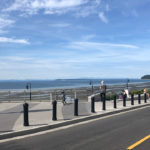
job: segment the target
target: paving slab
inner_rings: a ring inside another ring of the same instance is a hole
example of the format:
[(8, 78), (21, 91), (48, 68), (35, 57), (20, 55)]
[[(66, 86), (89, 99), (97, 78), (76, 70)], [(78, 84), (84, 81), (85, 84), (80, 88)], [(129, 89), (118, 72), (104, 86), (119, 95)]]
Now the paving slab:
[(13, 103), (9, 102), (11, 103), (5, 102), (7, 103), (3, 102), (0, 102), (0, 112), (3, 111), (8, 110), (6, 109), (10, 109), (19, 105), (21, 104), (19, 103)]
[[(25, 102), (18, 103), (13, 105), (9, 103), (1, 103), (1, 107), (2, 105), (4, 106), (3, 111), (0, 111), (0, 135), (2, 135), (5, 133), (11, 133), (21, 131), (25, 131), (42, 127), (46, 127), (52, 125), (57, 125), (61, 123), (64, 123), (68, 121), (77, 120), (83, 119), (84, 120), (88, 119), (88, 116), (94, 116), (102, 114), (106, 114), (112, 112), (116, 112), (114, 111), (128, 109), (133, 107), (145, 105), (144, 101), (142, 99), (141, 104), (142, 105), (139, 105), (137, 100), (133, 103), (136, 105), (132, 106), (131, 105), (131, 101), (127, 101), (126, 106), (127, 107), (123, 107), (123, 101), (117, 101), (117, 109), (113, 109), (113, 101), (106, 101), (106, 109), (104, 112), (102, 109), (102, 102), (95, 102), (95, 109), (96, 113), (91, 113), (91, 104), (92, 103), (88, 102), (79, 101), (79, 116), (74, 117), (74, 102), (68, 102), (64, 105), (60, 102), (57, 103), (57, 121), (53, 121), (52, 118), (52, 103), (50, 102), (28, 102), (29, 106), (29, 125), (31, 126), (25, 127), (23, 125), (23, 103)], [(147, 100), (147, 104), (150, 103), (150, 100)], [(8, 108), (7, 105), (7, 104), (8, 104)]]
[[(14, 131), (13, 128), (15, 126), (17, 118), (18, 119), (19, 118), (23, 111), (23, 104), (19, 104), (15, 105), (12, 105), (15, 107), (7, 107), (9, 108), (8, 110), (6, 106), (5, 108), (6, 108), (5, 110), (1, 111), (0, 112), (0, 133), (10, 132)], [(37, 104), (35, 103), (33, 104), (31, 104), (30, 107), (32, 107)], [(8, 105), (6, 104), (4, 104), (4, 106)], [(8, 106), (10, 106), (9, 103)]]

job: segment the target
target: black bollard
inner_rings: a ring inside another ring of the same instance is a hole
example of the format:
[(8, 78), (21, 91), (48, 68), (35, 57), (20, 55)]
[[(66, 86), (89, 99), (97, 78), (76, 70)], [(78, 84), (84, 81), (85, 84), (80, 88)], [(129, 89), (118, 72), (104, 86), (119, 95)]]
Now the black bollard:
[(131, 94), (131, 105), (134, 105), (134, 94)]
[(126, 107), (126, 96), (127, 98), (126, 94), (124, 95), (123, 96), (123, 107)]
[(114, 97), (114, 108), (117, 108), (116, 98), (116, 94)]
[(144, 96), (144, 102), (147, 103), (147, 93), (145, 93)]
[(26, 102), (24, 105), (23, 103), (24, 116), (24, 126), (29, 126), (28, 112), (28, 104)]
[(53, 106), (53, 113), (52, 120), (55, 121), (57, 120), (57, 101), (55, 100), (52, 102)]
[(74, 102), (74, 116), (78, 116), (78, 99), (75, 99)]
[(91, 112), (94, 113), (95, 113), (95, 97), (92, 97), (91, 100)]
[(103, 104), (101, 105), (103, 105), (102, 110), (106, 110), (106, 98), (105, 94), (102, 93), (101, 95), (101, 99)]
[(138, 104), (141, 104), (141, 94), (138, 94)]

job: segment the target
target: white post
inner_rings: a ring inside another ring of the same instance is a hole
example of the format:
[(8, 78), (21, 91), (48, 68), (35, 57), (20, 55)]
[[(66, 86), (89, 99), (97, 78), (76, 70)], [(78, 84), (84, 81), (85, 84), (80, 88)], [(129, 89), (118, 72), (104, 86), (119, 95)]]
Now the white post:
[(9, 97), (9, 101), (11, 101), (11, 99), (10, 94), (11, 94), (10, 90), (8, 91)]
[(74, 96), (76, 100), (77, 97), (77, 94), (75, 90), (74, 94), (76, 95)]
[(24, 89), (24, 102), (26, 102), (26, 91)]
[(52, 102), (52, 93), (50, 93), (50, 102)]

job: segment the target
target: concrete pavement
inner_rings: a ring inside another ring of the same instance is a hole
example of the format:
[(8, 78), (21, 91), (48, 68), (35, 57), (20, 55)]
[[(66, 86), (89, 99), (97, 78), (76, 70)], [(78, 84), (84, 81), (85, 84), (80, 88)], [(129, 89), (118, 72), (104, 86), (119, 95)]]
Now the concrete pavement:
[[(77, 117), (74, 116), (74, 105), (73, 101), (68, 101), (66, 105), (64, 105), (60, 102), (57, 103), (57, 116), (58, 120), (56, 121), (52, 121), (52, 103), (50, 102), (28, 102), (29, 106), (29, 125), (31, 126), (25, 127), (23, 125), (23, 102), (19, 103), (0, 103), (0, 109), (1, 107), (0, 116), (0, 136), (4, 134), (7, 135), (7, 133), (12, 133), (20, 131), (25, 131), (35, 129), (41, 127), (45, 127), (50, 125), (54, 125), (67, 122), (67, 121), (76, 120), (84, 118), (91, 116), (95, 116), (97, 115), (110, 113), (116, 111), (128, 109), (139, 106), (145, 105), (144, 101), (143, 99), (140, 105), (139, 105), (136, 99), (134, 106), (131, 106), (131, 102), (127, 100), (127, 106), (123, 108), (123, 102), (121, 101), (117, 101), (117, 109), (113, 109), (113, 101), (107, 101), (106, 104), (106, 111), (102, 111), (102, 102), (96, 102), (95, 105), (95, 109), (96, 113), (92, 114), (91, 111), (91, 106), (90, 102), (80, 102), (79, 100), (79, 116)], [(149, 99), (147, 105), (150, 101)]]

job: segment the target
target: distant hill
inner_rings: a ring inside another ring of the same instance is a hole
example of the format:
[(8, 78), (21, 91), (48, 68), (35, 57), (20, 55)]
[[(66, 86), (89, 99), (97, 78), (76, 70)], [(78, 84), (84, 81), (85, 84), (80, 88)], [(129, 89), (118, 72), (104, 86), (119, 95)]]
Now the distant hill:
[(150, 79), (150, 75), (145, 75), (140, 78), (142, 79)]

